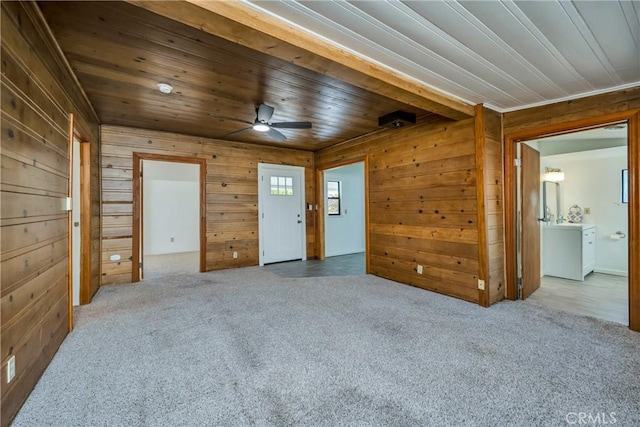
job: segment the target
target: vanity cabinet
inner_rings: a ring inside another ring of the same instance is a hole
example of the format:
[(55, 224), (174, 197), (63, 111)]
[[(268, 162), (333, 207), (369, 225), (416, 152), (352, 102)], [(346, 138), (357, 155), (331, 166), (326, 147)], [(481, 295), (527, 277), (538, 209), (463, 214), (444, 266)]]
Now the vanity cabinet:
[(543, 249), (544, 271), (546, 275), (576, 280), (583, 281), (585, 276), (594, 270), (596, 258), (596, 226), (589, 224), (560, 224), (543, 226)]

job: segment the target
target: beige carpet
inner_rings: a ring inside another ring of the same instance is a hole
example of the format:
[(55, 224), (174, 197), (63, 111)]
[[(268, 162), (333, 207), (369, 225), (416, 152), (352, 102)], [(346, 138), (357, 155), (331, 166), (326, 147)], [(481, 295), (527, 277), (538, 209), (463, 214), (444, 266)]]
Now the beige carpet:
[(133, 284), (101, 288), (91, 305), (79, 307), (75, 332), (69, 335), (16, 419), (14, 426), (376, 426), (566, 426), (581, 414), (621, 426), (640, 426), (640, 335), (619, 325), (520, 302), (505, 302), (487, 308), (371, 276), (345, 276), (314, 278), (282, 278), (258, 266), (200, 274), (169, 276)]

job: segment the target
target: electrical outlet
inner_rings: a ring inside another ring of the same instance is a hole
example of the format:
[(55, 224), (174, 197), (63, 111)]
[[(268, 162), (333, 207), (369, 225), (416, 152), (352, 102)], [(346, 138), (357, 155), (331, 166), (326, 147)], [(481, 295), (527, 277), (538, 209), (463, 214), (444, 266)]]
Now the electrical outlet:
[(238, 254), (235, 250), (233, 253), (233, 255), (232, 253), (234, 259), (238, 258)]
[(478, 289), (481, 290), (485, 290), (485, 281), (481, 279), (478, 279)]
[(416, 270), (418, 274), (423, 274), (423, 266), (421, 265), (417, 265), (417, 266)]
[(590, 214), (591, 212), (590, 207), (585, 207), (584, 210), (584, 214)]
[(6, 371), (7, 379), (7, 383), (11, 382), (15, 376), (16, 375), (15, 356), (16, 355), (12, 355), (7, 364)]

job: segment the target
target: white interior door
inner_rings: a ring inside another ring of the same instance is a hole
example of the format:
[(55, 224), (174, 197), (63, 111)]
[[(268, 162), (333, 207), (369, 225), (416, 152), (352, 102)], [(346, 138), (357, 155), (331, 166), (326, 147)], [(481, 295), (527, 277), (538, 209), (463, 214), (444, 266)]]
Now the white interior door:
[(305, 214), (304, 203), (304, 168), (300, 167), (264, 164), (260, 163), (258, 167), (259, 183), (259, 205), (260, 265), (271, 263), (294, 260), (306, 260)]

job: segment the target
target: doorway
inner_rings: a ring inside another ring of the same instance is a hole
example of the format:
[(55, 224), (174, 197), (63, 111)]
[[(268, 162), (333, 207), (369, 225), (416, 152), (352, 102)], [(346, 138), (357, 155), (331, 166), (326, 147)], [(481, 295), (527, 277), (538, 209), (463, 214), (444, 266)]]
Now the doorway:
[[(323, 202), (325, 207), (324, 214), (324, 239), (325, 257), (347, 256), (353, 254), (364, 254), (366, 248), (365, 217), (365, 190), (364, 161), (324, 170), (324, 197)], [(363, 262), (365, 257), (361, 257)]]
[[(133, 228), (132, 283), (142, 279), (186, 272), (206, 272), (206, 159), (162, 155), (146, 153), (134, 153), (133, 200)], [(147, 276), (145, 274), (147, 267), (151, 267)]]
[[(323, 261), (328, 257), (344, 257), (344, 259), (331, 259), (332, 263), (341, 263), (350, 264), (364, 258), (364, 273), (368, 274), (370, 270), (369, 243), (369, 165), (367, 155), (347, 161), (329, 163), (317, 170), (317, 188), (316, 199), (320, 202), (318, 206), (317, 226), (316, 251), (319, 260)], [(338, 233), (345, 233), (356, 241), (346, 245), (341, 243), (342, 235), (336, 242), (332, 241)], [(337, 188), (346, 182), (347, 187), (341, 189), (349, 192), (337, 195), (343, 196), (337, 206), (334, 198)], [(348, 255), (340, 255), (340, 253), (347, 253), (347, 249), (356, 247), (365, 249), (360, 254)], [(341, 228), (345, 219), (352, 222), (354, 230)], [(341, 217), (337, 213), (343, 214), (346, 208), (346, 214)], [(346, 200), (353, 196), (354, 202)], [(334, 182), (329, 189), (329, 181)], [(353, 211), (353, 205), (358, 207)]]
[(296, 260), (306, 260), (306, 222), (305, 199), (305, 171), (303, 167), (278, 165), (259, 163), (258, 168), (259, 190), (258, 194), (259, 212), (259, 265)]
[[(638, 151), (640, 143), (640, 116), (633, 111), (629, 111), (572, 122), (551, 125), (505, 134), (505, 143), (504, 147), (505, 165), (513, 165), (516, 158), (516, 149), (519, 143), (549, 136), (567, 134), (579, 131), (603, 127), (613, 124), (626, 123), (628, 144), (627, 149), (629, 185), (629, 202), (627, 206), (628, 218), (628, 272), (629, 328), (640, 332), (640, 246), (639, 242), (640, 226), (640, 201), (637, 196), (640, 192), (640, 183), (638, 179), (640, 168)], [(505, 167), (505, 237), (507, 277), (507, 299), (517, 299), (519, 284), (518, 276), (517, 248), (521, 243), (517, 229), (518, 214), (517, 207), (517, 190), (516, 167)]]
[(539, 175), (541, 179), (540, 189), (541, 199), (538, 217), (542, 219), (540, 227), (540, 288), (529, 297), (530, 302), (577, 314), (585, 315), (628, 325), (628, 209), (622, 198), (623, 172), (628, 168), (627, 153), (627, 134), (626, 125), (618, 124), (607, 127), (529, 141), (525, 143), (540, 154)]

